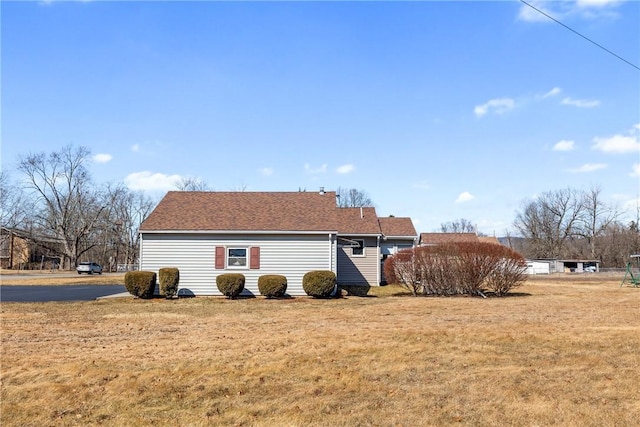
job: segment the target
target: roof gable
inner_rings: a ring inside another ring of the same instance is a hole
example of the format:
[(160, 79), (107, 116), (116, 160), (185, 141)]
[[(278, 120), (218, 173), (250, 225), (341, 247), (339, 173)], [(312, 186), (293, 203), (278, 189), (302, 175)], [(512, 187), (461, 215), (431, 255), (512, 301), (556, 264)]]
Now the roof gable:
[(410, 237), (414, 238), (418, 236), (411, 218), (405, 217), (380, 217), (378, 220), (383, 235), (394, 237)]
[(337, 229), (339, 234), (349, 234), (353, 235), (358, 234), (374, 234), (379, 235), (381, 233), (375, 208), (371, 207), (363, 207), (361, 208), (336, 208), (336, 219)]
[(312, 192), (191, 192), (169, 191), (139, 228), (143, 231), (310, 231), (315, 232), (336, 230), (335, 214), (336, 210), (336, 199), (335, 192), (316, 193)]

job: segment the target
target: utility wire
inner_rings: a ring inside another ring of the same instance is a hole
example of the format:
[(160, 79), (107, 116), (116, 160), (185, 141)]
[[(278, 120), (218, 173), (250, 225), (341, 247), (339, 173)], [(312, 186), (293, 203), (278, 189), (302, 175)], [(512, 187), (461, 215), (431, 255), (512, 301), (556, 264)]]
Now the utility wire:
[(522, 3), (533, 9), (562, 26), (593, 44), (619, 59), (631, 66), (639, 70), (640, 70), (640, 67), (628, 61), (605, 47), (592, 40), (571, 28), (543, 11), (535, 7), (529, 3), (523, 0), (518, 0)]

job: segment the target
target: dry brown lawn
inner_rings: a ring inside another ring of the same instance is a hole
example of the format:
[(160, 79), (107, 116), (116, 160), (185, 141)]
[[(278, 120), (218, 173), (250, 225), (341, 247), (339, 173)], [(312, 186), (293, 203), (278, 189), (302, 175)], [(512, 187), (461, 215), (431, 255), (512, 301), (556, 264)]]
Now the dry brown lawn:
[(528, 426), (640, 426), (640, 288), (619, 287), (621, 277), (585, 275), (535, 278), (506, 298), (349, 297), (331, 300), (315, 300), (302, 297), (284, 300), (200, 298), (173, 300), (141, 300), (126, 298), (74, 303), (2, 303), (1, 421), (3, 426), (99, 425), (122, 426), (170, 425), (345, 426), (509, 425)]

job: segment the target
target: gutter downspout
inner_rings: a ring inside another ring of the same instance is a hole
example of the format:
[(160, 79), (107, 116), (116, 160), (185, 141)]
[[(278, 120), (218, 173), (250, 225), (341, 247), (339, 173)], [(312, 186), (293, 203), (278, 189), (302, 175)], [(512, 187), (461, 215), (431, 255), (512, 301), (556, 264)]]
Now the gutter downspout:
[(377, 254), (376, 258), (377, 262), (377, 285), (379, 286), (381, 282), (381, 269), (382, 264), (380, 260), (381, 251), (380, 250), (380, 235), (378, 235), (377, 238)]

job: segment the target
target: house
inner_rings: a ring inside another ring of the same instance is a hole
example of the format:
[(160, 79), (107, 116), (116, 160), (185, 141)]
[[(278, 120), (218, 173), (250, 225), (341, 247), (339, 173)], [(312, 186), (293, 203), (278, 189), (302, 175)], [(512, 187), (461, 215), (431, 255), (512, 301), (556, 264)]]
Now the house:
[(433, 233), (420, 233), (420, 246), (431, 246), (449, 243), (490, 243), (498, 245), (502, 245), (497, 238), (492, 236), (479, 236), (475, 233), (445, 233), (435, 232)]
[(29, 263), (31, 255), (31, 242), (26, 233), (19, 230), (2, 227), (0, 231), (0, 264), (1, 268), (6, 269), (23, 268)]
[(419, 246), (431, 246), (452, 243), (470, 243), (479, 242), (479, 239), (476, 233), (420, 233), (420, 237)]
[(286, 276), (288, 281), (287, 294), (303, 296), (302, 279), (307, 272), (314, 270), (329, 270), (335, 272), (339, 284), (379, 285), (382, 280), (381, 264), (382, 252), (415, 243), (417, 235), (409, 218), (378, 218), (374, 208), (337, 208), (335, 192), (176, 192), (168, 192), (140, 227), (140, 269), (157, 272), (164, 267), (177, 267), (180, 271), (179, 295), (220, 295), (214, 280), (220, 274), (234, 272), (245, 274), (245, 292), (258, 295), (257, 280), (264, 274), (280, 274)]

